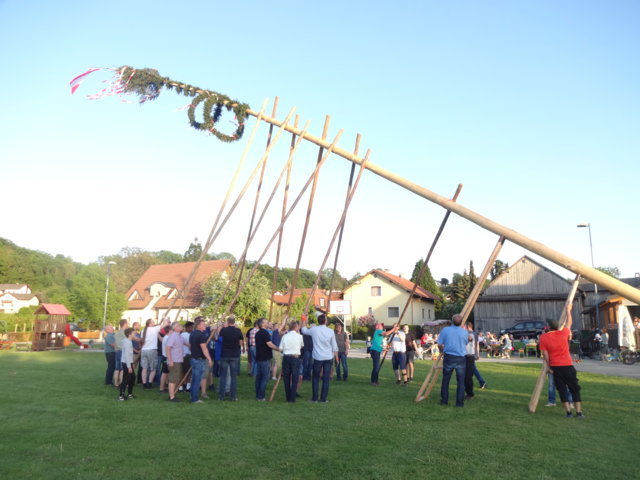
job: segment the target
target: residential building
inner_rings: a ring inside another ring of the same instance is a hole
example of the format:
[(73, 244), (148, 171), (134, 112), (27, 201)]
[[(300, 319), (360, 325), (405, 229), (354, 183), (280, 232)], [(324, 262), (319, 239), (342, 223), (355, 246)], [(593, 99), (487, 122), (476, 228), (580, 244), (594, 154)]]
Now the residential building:
[[(593, 283), (586, 280), (581, 280), (579, 287), (585, 294), (584, 308), (583, 313), (585, 328), (593, 329), (598, 326), (597, 317), (599, 317), (600, 323), (599, 327), (612, 328), (616, 328), (617, 318), (615, 314), (615, 309), (610, 310), (610, 306), (620, 303), (632, 308), (632, 315), (640, 314), (640, 310), (635, 303), (622, 298), (605, 288), (598, 286), (597, 294)], [(640, 288), (640, 273), (634, 277), (624, 278), (619, 278), (619, 280), (635, 288)], [(600, 304), (596, 310), (596, 303)]]
[[(309, 305), (312, 305), (317, 313), (328, 313), (329, 301), (340, 300), (342, 299), (342, 292), (334, 290), (333, 291), (316, 289), (313, 295), (312, 303)], [(273, 295), (273, 299), (274, 303), (281, 306), (285, 306), (289, 304), (290, 292), (275, 292)], [(292, 303), (301, 297), (308, 299), (311, 294), (312, 288), (303, 288), (299, 289), (295, 289), (293, 294)]]
[(39, 300), (35, 294), (34, 295), (28, 285), (24, 284), (0, 284), (0, 313), (17, 313), (22, 308), (32, 306), (36, 306), (40, 304)]
[[(479, 296), (473, 311), (475, 327), (483, 331), (498, 332), (503, 329), (511, 327), (516, 323), (526, 321), (539, 321), (546, 322), (547, 319), (560, 318), (567, 297), (571, 289), (572, 281), (566, 279), (527, 256), (523, 256), (516, 262), (494, 279)], [(578, 288), (574, 301), (572, 311), (574, 322), (574, 329), (582, 329), (581, 314), (583, 307), (583, 292)]]
[[(146, 320), (151, 318), (157, 321), (166, 316), (175, 321), (179, 309), (183, 309), (178, 319), (182, 321), (192, 320), (198, 313), (203, 300), (202, 286), (215, 274), (227, 276), (231, 267), (231, 260), (214, 260), (212, 261), (202, 261), (194, 277), (191, 288), (185, 298), (179, 297), (196, 262), (156, 265), (149, 267), (127, 292), (128, 308), (123, 314), (122, 318), (127, 319), (131, 323), (137, 321), (143, 325)], [(175, 305), (168, 315), (167, 311), (175, 299)]]
[[(354, 321), (363, 316), (372, 315), (376, 321), (382, 322), (387, 326), (391, 326), (398, 321), (410, 295), (414, 288), (415, 283), (382, 269), (373, 269), (348, 287), (343, 292), (343, 300), (351, 302), (352, 317)], [(415, 290), (413, 298), (401, 323), (411, 325), (420, 325), (425, 322), (435, 320), (435, 301), (440, 299), (435, 295), (419, 286)]]

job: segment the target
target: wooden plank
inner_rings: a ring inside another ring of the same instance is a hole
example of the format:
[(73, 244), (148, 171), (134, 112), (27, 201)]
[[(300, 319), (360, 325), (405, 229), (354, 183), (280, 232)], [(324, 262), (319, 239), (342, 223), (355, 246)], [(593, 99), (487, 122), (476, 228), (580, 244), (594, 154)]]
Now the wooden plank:
[[(462, 205), (399, 176), (375, 164), (368, 162), (366, 168), (377, 175), (453, 212), (487, 230), (491, 231), (528, 250), (564, 268), (582, 276), (582, 277), (630, 300), (640, 303), (640, 290), (639, 290), (553, 249), (524, 235), (485, 217)], [(350, 161), (361, 164), (363, 159), (340, 147), (334, 147), (334, 153)], [(306, 133), (303, 138), (326, 149), (330, 145), (327, 141)], [(268, 123), (282, 124), (277, 120), (264, 115), (261, 119)], [(300, 131), (290, 126), (285, 126), (286, 130), (299, 135)], [(247, 113), (253, 116), (258, 116), (257, 112), (249, 109)]]

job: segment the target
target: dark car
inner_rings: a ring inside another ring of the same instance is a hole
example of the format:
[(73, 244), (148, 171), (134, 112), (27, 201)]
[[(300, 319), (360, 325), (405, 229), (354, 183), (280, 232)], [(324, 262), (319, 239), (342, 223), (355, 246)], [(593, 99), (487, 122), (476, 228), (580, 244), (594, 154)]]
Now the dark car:
[(540, 321), (524, 321), (517, 323), (510, 328), (505, 329), (501, 330), (501, 334), (504, 333), (508, 333), (512, 335), (515, 339), (519, 339), (525, 337), (532, 338), (536, 338), (543, 333), (547, 323)]

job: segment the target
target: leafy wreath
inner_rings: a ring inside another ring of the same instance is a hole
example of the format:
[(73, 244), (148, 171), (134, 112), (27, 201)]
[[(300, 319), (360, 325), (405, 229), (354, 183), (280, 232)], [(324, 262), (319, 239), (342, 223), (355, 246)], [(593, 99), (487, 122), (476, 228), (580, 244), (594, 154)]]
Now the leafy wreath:
[[(162, 77), (156, 69), (143, 69), (137, 70), (129, 66), (124, 66), (118, 69), (121, 88), (124, 93), (132, 93), (140, 96), (140, 103), (157, 99), (163, 87), (189, 97), (195, 97), (188, 108), (188, 116), (191, 126), (199, 130), (208, 131), (224, 142), (232, 142), (240, 139), (244, 132), (244, 123), (247, 117), (247, 112), (249, 105), (234, 100), (223, 94), (209, 90), (204, 90), (194, 86), (177, 82), (167, 77)], [(214, 127), (222, 115), (223, 109), (233, 112), (238, 125), (235, 131), (230, 135), (221, 132)], [(204, 100), (203, 122), (196, 121), (195, 110)]]

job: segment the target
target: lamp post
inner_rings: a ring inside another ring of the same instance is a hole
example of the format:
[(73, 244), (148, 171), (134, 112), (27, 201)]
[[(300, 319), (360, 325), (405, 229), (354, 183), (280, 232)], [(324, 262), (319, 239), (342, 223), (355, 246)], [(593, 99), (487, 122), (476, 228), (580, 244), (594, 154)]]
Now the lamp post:
[[(578, 228), (588, 228), (590, 249), (591, 261), (592, 268), (595, 268), (593, 253), (592, 239), (591, 228), (590, 223), (582, 223), (577, 225)], [(600, 328), (599, 305), (598, 285), (594, 282), (594, 290), (596, 306), (596, 323), (598, 328)]]
[(110, 260), (107, 264), (106, 285), (104, 305), (103, 316), (102, 328), (103, 332), (106, 325), (106, 319), (108, 299), (109, 282), (110, 276), (110, 271), (111, 265), (116, 265), (116, 262)]

